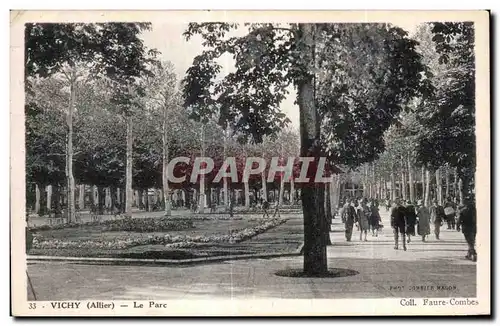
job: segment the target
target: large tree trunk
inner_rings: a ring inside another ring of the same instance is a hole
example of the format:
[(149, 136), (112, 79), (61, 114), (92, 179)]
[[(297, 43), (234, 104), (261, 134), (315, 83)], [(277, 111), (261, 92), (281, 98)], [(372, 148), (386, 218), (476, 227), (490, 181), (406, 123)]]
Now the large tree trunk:
[(429, 170), (427, 168), (425, 171), (425, 193), (424, 191), (425, 197), (425, 206), (429, 207), (430, 205), (431, 200), (430, 197), (430, 182), (431, 174)]
[(133, 168), (133, 120), (132, 116), (128, 116), (127, 119), (126, 134), (127, 132), (126, 141), (126, 172), (125, 195), (125, 217), (132, 217), (132, 210), (133, 190), (132, 186)]
[(167, 126), (168, 122), (168, 107), (164, 104), (163, 111), (163, 119), (162, 130), (163, 128), (162, 143), (163, 146), (162, 151), (162, 182), (163, 190), (164, 212), (164, 216), (171, 216), (171, 199), (169, 186), (168, 181), (168, 176), (169, 170), (168, 172), (169, 154), (169, 145), (168, 130)]
[(67, 148), (66, 159), (66, 167), (67, 189), (67, 216), (68, 222), (73, 222), (75, 219), (75, 184), (73, 172), (73, 111), (75, 106), (76, 90), (76, 77), (75, 72), (73, 69), (70, 73), (70, 98), (67, 117), (68, 132), (67, 139), (66, 150)]
[(295, 189), (294, 178), (292, 174), (292, 177), (290, 181), (290, 203), (291, 205), (295, 205), (296, 201), (295, 193)]
[(441, 169), (439, 168), (437, 168), (435, 172), (436, 182), (436, 194), (437, 200), (439, 205), (442, 205), (443, 203), (442, 189), (441, 172), (440, 174)]
[(411, 201), (413, 202), (415, 199), (414, 179), (413, 174), (413, 169), (410, 157), (408, 154), (408, 167), (409, 185), (409, 192), (410, 192), (409, 196)]
[[(323, 198), (322, 193), (322, 187), (314, 182), (314, 175), (310, 175), (311, 182), (304, 184), (301, 190), (301, 197), (303, 209), (304, 223), (304, 244), (303, 248), (304, 256), (303, 268), (306, 275), (319, 275), (327, 273), (327, 254), (326, 249), (325, 234), (329, 235), (329, 231), (326, 226), (322, 202)], [(320, 127), (318, 113), (315, 105), (313, 91), (313, 78), (310, 74), (297, 81), (298, 95), (298, 101), (300, 117), (301, 157), (314, 157), (316, 164), (320, 156)], [(314, 24), (306, 23), (299, 24), (300, 42), (305, 45), (304, 56), (304, 62), (308, 63), (312, 66), (314, 60), (313, 55), (314, 38), (313, 35)]]

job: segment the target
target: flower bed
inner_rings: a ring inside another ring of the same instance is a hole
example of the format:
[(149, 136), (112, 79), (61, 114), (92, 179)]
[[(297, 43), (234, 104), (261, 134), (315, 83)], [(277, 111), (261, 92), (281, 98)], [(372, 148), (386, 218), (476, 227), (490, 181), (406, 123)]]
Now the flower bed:
[(144, 232), (169, 231), (182, 230), (194, 228), (193, 220), (187, 219), (173, 219), (165, 217), (159, 218), (129, 218), (127, 217), (119, 219), (100, 221), (96, 221), (81, 223), (70, 223), (55, 225), (45, 225), (29, 229), (33, 232), (42, 231), (55, 230), (67, 228), (72, 228), (92, 226), (102, 226), (102, 232), (115, 231)]
[(243, 218), (239, 216), (236, 216), (230, 217), (229, 214), (191, 214), (193, 215), (179, 216), (172, 216), (167, 218), (170, 220), (191, 220), (196, 221), (215, 220), (240, 220)]
[(275, 218), (267, 220), (263, 223), (256, 226), (247, 228), (240, 230), (234, 230), (228, 234), (221, 235), (201, 236), (194, 236), (180, 235), (174, 236), (167, 234), (160, 236), (150, 236), (147, 238), (137, 238), (131, 237), (123, 239), (115, 239), (108, 241), (95, 240), (75, 241), (66, 241), (55, 239), (45, 239), (39, 235), (34, 234), (33, 249), (53, 249), (72, 248), (76, 249), (80, 248), (91, 249), (123, 249), (135, 246), (144, 245), (164, 245), (170, 248), (187, 248), (209, 243), (236, 243), (244, 241), (286, 222), (286, 219)]

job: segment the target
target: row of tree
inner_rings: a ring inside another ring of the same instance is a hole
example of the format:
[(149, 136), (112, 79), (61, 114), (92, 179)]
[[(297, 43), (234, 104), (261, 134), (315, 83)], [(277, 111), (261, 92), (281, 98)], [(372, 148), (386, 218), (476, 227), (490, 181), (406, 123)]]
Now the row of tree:
[[(314, 164), (318, 164), (320, 157), (327, 157), (330, 168), (356, 169), (372, 161), (379, 175), (394, 174), (398, 166), (403, 174), (406, 167), (421, 166), (431, 172), (441, 166), (456, 168), (466, 194), (473, 191), (474, 151), (474, 83), (473, 26), (465, 23), (428, 24), (421, 36), (409, 37), (405, 31), (389, 24), (233, 24), (221, 23), (191, 23), (185, 33), (187, 41), (194, 35), (201, 35), (204, 47), (184, 76), (180, 95), (176, 90), (171, 66), (155, 59), (156, 52), (146, 49), (139, 35), (149, 25), (139, 24), (36, 24), (26, 27), (27, 140), (27, 159), (28, 179), (38, 182), (65, 184), (69, 220), (74, 218), (75, 176), (84, 183), (100, 186), (124, 185), (126, 215), (131, 214), (133, 184), (162, 185), (166, 214), (169, 214), (170, 185), (166, 180), (169, 159), (174, 156), (206, 156), (224, 158), (230, 155), (232, 146), (241, 148), (240, 157), (247, 157), (250, 150), (270, 147), (266, 140), (287, 134), (282, 132), (290, 122), (279, 106), (291, 90), (295, 90), (300, 118), (300, 157), (311, 157)], [(332, 184), (309, 183), (302, 186), (301, 192), (304, 220), (304, 272), (310, 276), (327, 272), (326, 246), (329, 240), (328, 193), (338, 193), (339, 177)], [(236, 70), (222, 77), (220, 59), (225, 54), (232, 55)], [(200, 206), (206, 207), (205, 175), (199, 180)], [(288, 141), (276, 142), (280, 153), (285, 153)], [(248, 33), (235, 35), (233, 30), (244, 28)], [(314, 178), (315, 170), (309, 168), (308, 177)], [(223, 178), (223, 188), (227, 190), (227, 178)], [(249, 186), (246, 182), (244, 192), (249, 194)], [(234, 145), (228, 139), (237, 137)]]

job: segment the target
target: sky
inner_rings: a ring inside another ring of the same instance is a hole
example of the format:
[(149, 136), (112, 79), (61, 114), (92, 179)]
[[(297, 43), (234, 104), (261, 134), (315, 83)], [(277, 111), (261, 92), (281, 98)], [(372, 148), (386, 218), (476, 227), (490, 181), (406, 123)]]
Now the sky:
[[(201, 42), (201, 37), (195, 36), (188, 41), (185, 40), (182, 34), (187, 29), (187, 24), (152, 23), (152, 30), (144, 33), (143, 38), (145, 45), (151, 48), (155, 48), (161, 52), (160, 56), (161, 60), (167, 60), (173, 63), (179, 81), (183, 78), (187, 69), (191, 66), (193, 59), (196, 55), (200, 54), (203, 49)], [(288, 117), (291, 121), (292, 128), (298, 129), (299, 125), (299, 111), (298, 106), (294, 104), (295, 98), (294, 92), (291, 92), (287, 98), (281, 104), (281, 109)], [(415, 31), (418, 24), (410, 22), (397, 24), (411, 34)], [(232, 62), (228, 62), (227, 65), (222, 65), (230, 72), (233, 68)]]

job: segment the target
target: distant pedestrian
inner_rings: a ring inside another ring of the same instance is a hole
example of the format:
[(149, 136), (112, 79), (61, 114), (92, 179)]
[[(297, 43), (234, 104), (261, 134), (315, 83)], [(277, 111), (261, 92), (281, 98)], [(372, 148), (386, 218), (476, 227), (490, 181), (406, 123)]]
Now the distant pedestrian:
[(396, 251), (398, 248), (398, 243), (399, 235), (401, 235), (402, 239), (403, 248), (406, 252), (407, 249), (406, 244), (406, 223), (405, 216), (406, 210), (404, 206), (400, 202), (397, 198), (394, 203), (395, 204), (391, 212), (391, 227), (393, 228), (395, 245), (394, 248)]
[(445, 215), (444, 210), (442, 206), (438, 205), (437, 200), (434, 200), (432, 205), (430, 209), (431, 218), (431, 222), (434, 226), (434, 233), (437, 240), (441, 239), (440, 238), (440, 228), (443, 224), (444, 218), (445, 220)]
[(418, 235), (422, 236), (422, 241), (425, 242), (426, 241), (426, 237), (430, 234), (430, 213), (428, 208), (423, 205), (423, 201), (419, 200), (417, 203), (417, 211), (418, 225), (417, 229)]
[(364, 235), (364, 241), (367, 241), (367, 233), (370, 226), (369, 225), (369, 221), (371, 213), (370, 209), (369, 208), (366, 204), (366, 200), (364, 198), (359, 201), (359, 205), (357, 208), (357, 222), (359, 227), (360, 233), (360, 241), (363, 241), (363, 233)]
[(477, 229), (476, 222), (476, 209), (474, 200), (471, 198), (467, 198), (465, 206), (460, 212), (459, 221), (460, 226), (463, 233), (468, 246), (467, 254), (465, 258), (473, 261), (477, 261), (477, 253), (475, 249), (475, 245)]
[(411, 241), (411, 236), (415, 236), (416, 215), (416, 211), (415, 207), (411, 201), (407, 201), (405, 213), (406, 219), (406, 228), (407, 242), (410, 243)]
[(455, 223), (456, 207), (453, 201), (449, 198), (446, 203), (444, 207), (444, 211), (447, 224), (447, 229), (455, 229)]
[(370, 217), (370, 225), (372, 232), (372, 236), (378, 237), (378, 232), (380, 225), (381, 219), (379, 211), (378, 203), (376, 200), (372, 200), (370, 207), (371, 214)]
[(345, 233), (346, 241), (350, 242), (352, 237), (354, 223), (357, 218), (356, 215), (356, 208), (354, 207), (355, 203), (354, 200), (350, 199), (352, 200), (346, 202), (344, 206), (343, 215), (342, 219), (343, 219), (345, 227)]

